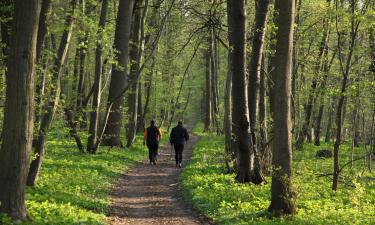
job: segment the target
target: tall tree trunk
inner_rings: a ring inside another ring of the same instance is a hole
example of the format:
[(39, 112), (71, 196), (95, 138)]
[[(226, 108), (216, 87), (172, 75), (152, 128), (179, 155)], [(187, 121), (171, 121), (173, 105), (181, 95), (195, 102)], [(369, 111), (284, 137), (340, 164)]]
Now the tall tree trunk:
[(114, 45), (116, 52), (115, 58), (118, 64), (113, 68), (112, 72), (108, 98), (108, 109), (112, 103), (112, 105), (105, 131), (105, 138), (102, 143), (104, 145), (122, 147), (120, 136), (120, 132), (122, 121), (122, 115), (123, 99), (122, 92), (125, 88), (127, 84), (127, 70), (129, 49), (129, 45), (131, 26), (132, 15), (134, 3), (135, 0), (120, 0), (118, 7), (118, 11), (117, 15)]
[(277, 91), (274, 96), (274, 108), (279, 112), (273, 114), (274, 123), (273, 130), (273, 152), (272, 161), (274, 170), (272, 172), (271, 199), (269, 210), (274, 216), (281, 217), (286, 214), (294, 214), (295, 210), (294, 203), (292, 199), (293, 195), (291, 190), (292, 160), (292, 147), (291, 124), (291, 84), (292, 62), (293, 36), (293, 31), (295, 7), (295, 0), (290, 0), (286, 1), (276, 0), (275, 9), (279, 14), (277, 21), (278, 32), (277, 33), (277, 45), (275, 59), (275, 73), (279, 75), (274, 77), (275, 85), (275, 91)]
[(51, 8), (51, 0), (42, 0), (42, 5), (39, 20), (39, 24), (37, 40), (36, 51), (36, 63), (38, 63), (41, 57), (41, 55), (46, 34), (47, 34), (47, 23), (49, 15)]
[(34, 106), (35, 70), (36, 44), (37, 39), (38, 23), (41, 5), (41, 0), (32, 0), (28, 1), (16, 0), (14, 7), (14, 20), (11, 32), (8, 60), (7, 61), (7, 78), (6, 104), (4, 109), (3, 140), (1, 145), (0, 154), (0, 213), (4, 213), (15, 220), (25, 220), (27, 216), (25, 202), (25, 194), (26, 180), (30, 155), (32, 147)]
[(34, 156), (35, 156), (30, 165), (29, 173), (27, 179), (27, 185), (31, 186), (35, 185), (37, 177), (39, 173), (44, 155), (48, 132), (52, 123), (53, 117), (55, 113), (59, 100), (61, 91), (61, 87), (62, 65), (64, 64), (67, 54), (72, 32), (73, 26), (73, 19), (75, 8), (76, 8), (77, 0), (71, 0), (70, 5), (70, 11), (67, 16), (65, 22), (65, 29), (61, 37), (59, 48), (54, 60), (52, 71), (52, 83), (56, 85), (50, 95), (51, 96), (45, 106), (44, 113), (41, 118), (41, 122), (38, 133), (34, 148)]
[(99, 22), (98, 39), (96, 46), (95, 57), (95, 75), (93, 95), (92, 108), (90, 115), (89, 135), (87, 143), (87, 151), (91, 153), (95, 154), (97, 149), (95, 147), (98, 140), (99, 115), (99, 110), (101, 98), (100, 94), (101, 86), (101, 81), (103, 62), (102, 56), (103, 50), (102, 42), (104, 29), (106, 25), (106, 22), (108, 10), (108, 0), (103, 0), (102, 3)]
[(138, 107), (139, 83), (139, 71), (143, 49), (143, 42), (142, 27), (144, 26), (145, 18), (144, 14), (142, 10), (147, 10), (145, 4), (145, 0), (138, 0), (136, 3), (134, 13), (134, 18), (131, 37), (130, 46), (130, 70), (129, 79), (134, 81), (129, 91), (128, 98), (129, 120), (127, 130), (127, 142), (126, 146), (128, 147), (132, 146), (135, 140), (136, 133), (137, 129)]
[(137, 133), (143, 133), (145, 129), (145, 123), (144, 118), (142, 114), (143, 114), (143, 98), (142, 100), (143, 92), (142, 84), (143, 83), (139, 82), (138, 93), (138, 106), (137, 113), (138, 111), (137, 120), (137, 127), (136, 129)]
[(209, 49), (211, 60), (210, 58), (211, 65), (210, 63), (211, 69), (211, 88), (211, 94), (212, 112), (211, 110), (212, 116), (211, 116), (213, 123), (213, 125), (217, 131), (220, 129), (218, 125), (219, 108), (218, 104), (218, 86), (217, 88), (218, 82), (218, 75), (217, 62), (217, 58), (216, 45), (215, 47), (216, 40), (214, 32), (214, 28), (211, 28), (210, 31)]
[(262, 56), (263, 51), (264, 41), (266, 30), (266, 26), (270, 2), (272, 1), (268, 0), (255, 0), (256, 10), (254, 32), (253, 36), (252, 49), (251, 56), (249, 66), (249, 80), (248, 89), (250, 125), (251, 130), (252, 134), (256, 132), (256, 117), (258, 109), (259, 93), (259, 87)]
[(262, 156), (262, 160), (264, 165), (264, 167), (269, 165), (271, 162), (269, 161), (270, 157), (270, 155), (267, 146), (267, 119), (266, 100), (265, 71), (264, 65), (265, 63), (264, 55), (263, 53), (262, 59), (260, 75), (260, 81), (258, 109), (259, 107), (259, 135), (260, 139), (258, 145)]
[(331, 131), (333, 118), (334, 112), (334, 107), (335, 103), (332, 97), (331, 96), (329, 103), (329, 107), (330, 107), (329, 109), (327, 125), (326, 130), (325, 138), (325, 142), (327, 143), (331, 141)]
[(233, 42), (233, 48), (231, 68), (233, 72), (232, 78), (233, 92), (233, 122), (234, 144), (237, 153), (238, 169), (236, 178), (240, 183), (250, 182), (251, 179), (254, 161), (254, 156), (251, 151), (250, 126), (249, 122), (248, 99), (247, 87), (246, 70), (246, 5), (245, 0), (227, 0), (231, 6), (229, 13), (231, 17), (234, 19), (233, 24), (229, 24), (231, 33), (229, 33)]
[(204, 128), (205, 126), (205, 131), (210, 131), (212, 128), (212, 119), (213, 112), (212, 114), (213, 109), (212, 102), (212, 75), (211, 77), (212, 71), (211, 63), (212, 58), (209, 50), (207, 50), (205, 54), (206, 66), (206, 78), (205, 97), (205, 107), (206, 111), (205, 116), (205, 123)]
[[(232, 66), (232, 52), (233, 44), (232, 35), (231, 35), (234, 21), (231, 12), (231, 5), (230, 1), (227, 1), (227, 22), (229, 31), (228, 32), (228, 40), (229, 44), (228, 53), (228, 59), (227, 74), (225, 87), (224, 112), (224, 123), (225, 145), (225, 150), (227, 157), (227, 161), (235, 161), (236, 157), (236, 153), (233, 148), (232, 129), (232, 73), (233, 75)], [(230, 169), (231, 165), (230, 166), (228, 162), (228, 169)]]

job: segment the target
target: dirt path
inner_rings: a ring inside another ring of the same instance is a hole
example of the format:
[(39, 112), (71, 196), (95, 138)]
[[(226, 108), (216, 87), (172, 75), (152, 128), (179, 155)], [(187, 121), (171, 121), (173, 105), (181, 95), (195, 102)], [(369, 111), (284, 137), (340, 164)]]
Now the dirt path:
[[(174, 157), (171, 153), (171, 148), (168, 144), (159, 149), (159, 157), (156, 165), (150, 165), (147, 160), (138, 164), (121, 177), (118, 181), (113, 190), (112, 205), (110, 211), (109, 224), (129, 224), (133, 225), (166, 224), (175, 225), (182, 224), (186, 225), (209, 224), (208, 220), (198, 214), (191, 205), (183, 200), (178, 184), (178, 179), (181, 169), (175, 168)], [(186, 165), (187, 160), (190, 159), (192, 152), (192, 147), (198, 140), (197, 136), (192, 136), (186, 145), (184, 151), (183, 166)]]

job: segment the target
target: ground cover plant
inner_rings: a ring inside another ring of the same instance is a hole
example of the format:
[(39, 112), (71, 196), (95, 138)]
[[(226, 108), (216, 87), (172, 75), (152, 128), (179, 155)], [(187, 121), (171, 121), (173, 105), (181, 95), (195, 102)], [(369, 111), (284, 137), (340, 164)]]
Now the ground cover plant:
[[(293, 191), (296, 195), (295, 202), (298, 209), (297, 214), (293, 217), (278, 218), (270, 219), (267, 209), (270, 203), (270, 177), (266, 177), (267, 183), (262, 185), (246, 184), (241, 184), (235, 181), (233, 173), (226, 173), (224, 161), (224, 137), (201, 133), (202, 137), (195, 147), (192, 161), (183, 172), (181, 179), (182, 186), (186, 197), (193, 202), (196, 207), (218, 224), (350, 224), (374, 224), (375, 198), (375, 180), (373, 174), (369, 173), (363, 165), (365, 161), (361, 160), (354, 162), (353, 169), (346, 168), (343, 173), (342, 185), (338, 191), (331, 191), (332, 176), (319, 176), (319, 174), (332, 173), (332, 159), (321, 159), (315, 157), (316, 151), (322, 148), (333, 148), (331, 143), (325, 143), (321, 147), (306, 145), (305, 151), (293, 151), (293, 182), (294, 180)], [(347, 161), (350, 155), (349, 143), (344, 143), (342, 153), (342, 160)], [(356, 148), (357, 155), (363, 154), (364, 149)]]
[[(101, 147), (97, 154), (83, 154), (79, 152), (73, 139), (67, 136), (68, 130), (60, 126), (53, 129), (48, 143), (48, 147), (38, 183), (35, 187), (28, 187), (26, 194), (26, 203), (31, 221), (25, 222), (25, 224), (106, 224), (106, 211), (110, 205), (110, 191), (112, 186), (118, 177), (131, 166), (145, 158), (146, 158), (147, 151), (142, 142), (142, 138), (137, 138), (136, 144), (133, 147), (124, 149), (116, 148)], [(0, 224), (12, 224), (10, 220), (4, 217), (0, 217)]]

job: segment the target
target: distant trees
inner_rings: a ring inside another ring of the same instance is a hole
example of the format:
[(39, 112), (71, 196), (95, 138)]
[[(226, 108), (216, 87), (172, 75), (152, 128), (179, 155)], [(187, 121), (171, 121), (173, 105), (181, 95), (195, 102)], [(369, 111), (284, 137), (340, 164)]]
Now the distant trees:
[(1, 147), (0, 152), (0, 213), (5, 213), (12, 218), (16, 220), (23, 220), (27, 219), (27, 214), (25, 204), (25, 191), (27, 174), (31, 152), (33, 136), (34, 119), (34, 100), (36, 48), (39, 16), (41, 5), (41, 0), (32, 0), (28, 1), (16, 0), (14, 6), (13, 24), (10, 33), (7, 62), (7, 76), (6, 83), (7, 87), (6, 96), (6, 104), (4, 112), (4, 121)]

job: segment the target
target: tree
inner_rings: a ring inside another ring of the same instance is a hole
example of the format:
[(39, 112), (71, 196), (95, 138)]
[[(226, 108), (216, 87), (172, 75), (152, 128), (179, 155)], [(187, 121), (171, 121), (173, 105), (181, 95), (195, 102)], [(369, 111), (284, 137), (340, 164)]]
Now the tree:
[(60, 97), (61, 89), (61, 77), (63, 72), (62, 67), (64, 63), (67, 56), (67, 53), (72, 34), (73, 24), (73, 16), (76, 8), (77, 0), (71, 0), (69, 4), (70, 6), (70, 11), (65, 19), (65, 29), (61, 37), (59, 47), (57, 54), (54, 58), (53, 66), (52, 71), (52, 81), (55, 85), (51, 93), (49, 98), (46, 103), (39, 128), (34, 147), (34, 154), (35, 158), (31, 161), (29, 172), (27, 179), (27, 185), (31, 186), (35, 185), (42, 163), (43, 157), (45, 152), (46, 144), (48, 133), (52, 123), (53, 118), (57, 108)]
[(293, 32), (295, 5), (295, 0), (277, 0), (275, 4), (275, 9), (279, 14), (277, 20), (277, 25), (278, 29), (276, 38), (277, 40), (275, 60), (275, 75), (274, 80), (275, 84), (274, 109), (277, 109), (277, 113), (273, 113), (274, 126), (273, 127), (273, 155), (272, 162), (273, 166), (271, 192), (271, 204), (268, 209), (274, 216), (281, 217), (286, 214), (294, 214), (295, 212), (291, 187), (292, 163), (292, 148), (291, 125), (291, 80), (292, 60), (293, 38)]
[(228, 24), (234, 27), (229, 27), (231, 38), (233, 42), (233, 50), (231, 63), (233, 74), (232, 73), (233, 96), (233, 113), (232, 117), (233, 122), (234, 146), (236, 148), (238, 163), (238, 168), (236, 180), (243, 183), (251, 181), (251, 172), (253, 169), (253, 154), (251, 154), (250, 131), (247, 89), (246, 66), (246, 13), (245, 6), (246, 8), (245, 0), (228, 0), (228, 4), (232, 4), (229, 13), (234, 20), (233, 24)]
[(260, 80), (261, 66), (263, 50), (266, 25), (267, 21), (268, 13), (269, 6), (271, 2), (270, 0), (255, 0), (256, 7), (255, 24), (253, 29), (254, 31), (252, 44), (252, 48), (249, 66), (249, 83), (248, 87), (249, 99), (249, 106), (250, 122), (251, 132), (255, 134), (256, 126), (256, 117), (258, 109), (259, 94)]
[(129, 121), (127, 127), (127, 141), (126, 146), (128, 147), (132, 146), (134, 142), (137, 129), (138, 109), (138, 104), (140, 104), (138, 94), (139, 96), (139, 78), (140, 80), (139, 72), (141, 60), (143, 52), (143, 48), (144, 36), (142, 32), (145, 20), (147, 9), (146, 0), (140, 0), (136, 2), (134, 12), (134, 19), (132, 27), (130, 49), (130, 68), (129, 79), (133, 81), (128, 95), (128, 99)]
[(103, 47), (102, 42), (103, 38), (103, 34), (106, 24), (107, 15), (108, 7), (108, 0), (103, 0), (102, 3), (99, 24), (98, 38), (95, 53), (95, 75), (93, 95), (92, 110), (90, 114), (89, 135), (87, 143), (87, 151), (91, 153), (96, 153), (96, 149), (95, 147), (98, 140), (99, 112), (99, 109), (101, 97), (100, 95), (101, 87), (101, 79), (103, 62), (102, 57)]
[(133, 9), (135, 0), (120, 0), (118, 7), (114, 44), (115, 51), (116, 51), (115, 56), (116, 64), (112, 71), (108, 97), (108, 108), (112, 105), (105, 131), (105, 138), (102, 144), (104, 145), (121, 147), (122, 145), (120, 138), (120, 132), (122, 121), (123, 91), (126, 87), (128, 82), (127, 79), (127, 73), (130, 35)]
[(41, 7), (41, 0), (32, 0), (28, 1), (16, 0), (14, 4), (14, 20), (11, 32), (8, 61), (7, 66), (8, 70), (7, 75), (6, 107), (4, 113), (3, 136), (3, 140), (0, 151), (0, 213), (5, 213), (12, 218), (16, 220), (23, 220), (27, 218), (25, 203), (25, 192), (28, 164), (32, 147), (34, 106), (35, 70), (36, 46), (39, 16)]

